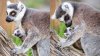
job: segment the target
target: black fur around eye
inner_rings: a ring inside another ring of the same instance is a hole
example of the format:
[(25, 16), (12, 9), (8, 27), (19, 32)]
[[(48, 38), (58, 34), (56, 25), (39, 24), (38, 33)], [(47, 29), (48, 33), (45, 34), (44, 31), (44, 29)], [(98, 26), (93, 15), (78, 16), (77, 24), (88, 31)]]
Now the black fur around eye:
[(65, 22), (66, 21), (70, 20), (70, 16), (67, 14), (64, 18)]
[(13, 11), (9, 14), (12, 16), (16, 16), (16, 12), (14, 11)]
[(63, 16), (66, 12), (62, 10), (62, 9), (60, 4), (60, 8), (59, 6), (56, 12), (56, 17), (58, 18), (62, 17), (62, 14)]

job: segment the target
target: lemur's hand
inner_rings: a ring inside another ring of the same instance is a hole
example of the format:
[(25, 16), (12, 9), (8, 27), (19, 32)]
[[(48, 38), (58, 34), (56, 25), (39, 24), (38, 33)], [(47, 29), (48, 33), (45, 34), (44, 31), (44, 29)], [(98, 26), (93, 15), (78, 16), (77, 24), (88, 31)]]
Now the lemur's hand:
[(70, 37), (74, 31), (74, 28), (68, 27), (68, 29), (67, 27), (64, 33), (64, 34), (66, 37)]
[(61, 38), (59, 43), (58, 44), (60, 48), (64, 48), (65, 46), (66, 39), (65, 38)]
[(74, 27), (67, 27), (64, 33), (64, 36), (69, 37), (71, 37), (77, 30), (79, 26), (78, 25)]
[(15, 48), (11, 51), (15, 54), (20, 54), (24, 53), (22, 49), (20, 48), (22, 47), (17, 47)]

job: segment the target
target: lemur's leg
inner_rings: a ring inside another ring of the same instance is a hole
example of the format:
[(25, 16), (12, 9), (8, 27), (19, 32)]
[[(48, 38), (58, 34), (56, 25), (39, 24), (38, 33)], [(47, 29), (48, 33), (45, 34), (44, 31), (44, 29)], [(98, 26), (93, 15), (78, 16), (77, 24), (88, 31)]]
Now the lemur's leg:
[(37, 49), (39, 56), (50, 56), (50, 40), (51, 39), (47, 38), (45, 39), (44, 39), (38, 42), (37, 45)]
[(38, 56), (37, 49), (36, 45), (32, 47), (32, 56)]

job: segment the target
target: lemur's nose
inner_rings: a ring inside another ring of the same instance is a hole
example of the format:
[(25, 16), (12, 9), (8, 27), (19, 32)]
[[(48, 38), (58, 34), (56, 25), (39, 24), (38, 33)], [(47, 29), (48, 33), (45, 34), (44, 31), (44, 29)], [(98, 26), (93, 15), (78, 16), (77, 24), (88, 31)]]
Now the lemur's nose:
[(19, 36), (17, 37), (21, 36), (20, 30), (19, 32), (18, 30), (15, 34), (15, 36)]
[(6, 20), (8, 22), (12, 22), (13, 20), (9, 17), (7, 15)]
[(65, 25), (68, 27), (72, 26), (72, 20), (67, 20), (69, 21), (65, 21)]

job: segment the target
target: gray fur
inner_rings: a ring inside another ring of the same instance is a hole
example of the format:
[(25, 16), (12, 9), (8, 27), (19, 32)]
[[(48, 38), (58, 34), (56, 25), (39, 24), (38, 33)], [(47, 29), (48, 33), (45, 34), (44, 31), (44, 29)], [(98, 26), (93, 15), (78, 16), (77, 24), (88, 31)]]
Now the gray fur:
[(82, 48), (83, 48), (86, 55), (87, 56), (100, 56), (100, 35), (96, 35), (88, 33), (85, 33), (83, 37), (81, 38)]

